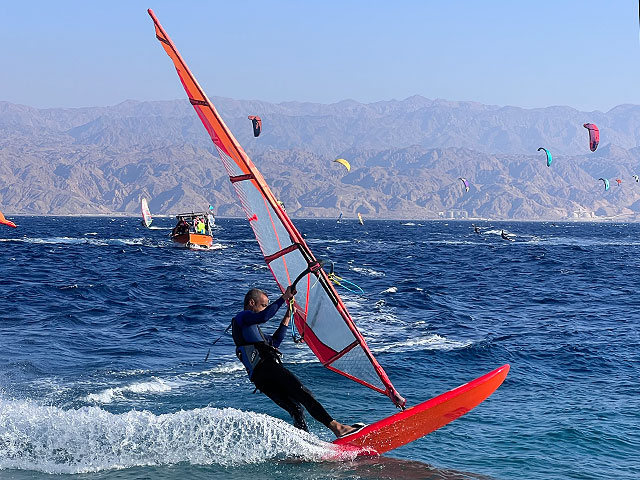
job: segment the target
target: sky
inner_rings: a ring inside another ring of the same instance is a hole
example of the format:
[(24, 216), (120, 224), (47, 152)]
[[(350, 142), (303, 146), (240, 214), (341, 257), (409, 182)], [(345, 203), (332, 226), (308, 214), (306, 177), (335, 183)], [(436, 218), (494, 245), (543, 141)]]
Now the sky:
[(0, 100), (42, 108), (114, 105), (126, 100), (165, 100), (186, 98), (172, 65), (156, 38), (146, 9), (151, 7), (208, 95), (275, 102), (294, 101), (330, 103), (351, 99), (366, 103), (418, 96), (530, 108), (565, 105), (586, 111), (606, 111), (619, 104), (640, 104), (640, 48), (637, 1), (633, 0), (540, 0), (533, 2), (517, 0), (267, 0), (197, 0), (56, 0), (0, 0)]

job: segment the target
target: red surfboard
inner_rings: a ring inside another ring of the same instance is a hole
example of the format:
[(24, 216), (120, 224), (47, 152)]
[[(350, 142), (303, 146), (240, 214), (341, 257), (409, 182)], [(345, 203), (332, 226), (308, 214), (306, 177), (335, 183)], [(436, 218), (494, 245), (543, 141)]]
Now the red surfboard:
[(335, 440), (334, 444), (358, 448), (360, 455), (379, 455), (412, 442), (434, 431), (456, 419), (468, 412), (487, 398), (500, 386), (506, 377), (510, 367), (506, 364), (472, 381), (440, 395), (429, 400), (367, 426), (358, 432)]

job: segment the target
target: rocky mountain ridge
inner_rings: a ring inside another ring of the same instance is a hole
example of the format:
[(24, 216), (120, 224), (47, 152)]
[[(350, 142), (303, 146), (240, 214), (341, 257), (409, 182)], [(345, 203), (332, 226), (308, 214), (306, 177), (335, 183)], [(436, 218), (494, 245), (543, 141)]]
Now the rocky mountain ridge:
[[(221, 114), (292, 216), (336, 217), (341, 210), (348, 218), (359, 212), (370, 218), (421, 218), (472, 217), (532, 220), (604, 217), (634, 220), (640, 211), (640, 186), (631, 176), (640, 173), (640, 106), (623, 105), (606, 112), (582, 112), (566, 107), (524, 109), (412, 97), (404, 100), (363, 104), (349, 100), (330, 105), (291, 102), (275, 104), (265, 102), (213, 99)], [(0, 209), (7, 214), (137, 214), (141, 196), (147, 196), (152, 213), (167, 214), (214, 205), (219, 215), (242, 215), (223, 168), (213, 152), (211, 141), (188, 102), (179, 100), (158, 102), (124, 102), (116, 106), (73, 109), (38, 109), (0, 101)], [(595, 153), (589, 152), (585, 122), (597, 123), (601, 131), (601, 145)], [(259, 114), (263, 120), (263, 135), (253, 138), (248, 114)], [(553, 154), (553, 165), (548, 169), (538, 146), (546, 146)], [(342, 156), (352, 164), (351, 173), (331, 160)], [(606, 193), (599, 178), (610, 178), (612, 188)], [(465, 177), (472, 187), (466, 193), (458, 177)]]

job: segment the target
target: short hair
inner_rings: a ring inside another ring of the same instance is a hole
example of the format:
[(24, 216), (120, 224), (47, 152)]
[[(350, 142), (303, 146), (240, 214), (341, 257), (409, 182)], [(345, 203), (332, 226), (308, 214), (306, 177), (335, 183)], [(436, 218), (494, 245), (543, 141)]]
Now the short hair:
[(267, 296), (267, 294), (263, 291), (259, 289), (255, 288), (254, 289), (250, 289), (246, 294), (244, 298), (244, 308), (246, 309), (249, 305), (250, 300), (254, 299), (253, 300), (257, 303), (261, 300), (261, 295)]

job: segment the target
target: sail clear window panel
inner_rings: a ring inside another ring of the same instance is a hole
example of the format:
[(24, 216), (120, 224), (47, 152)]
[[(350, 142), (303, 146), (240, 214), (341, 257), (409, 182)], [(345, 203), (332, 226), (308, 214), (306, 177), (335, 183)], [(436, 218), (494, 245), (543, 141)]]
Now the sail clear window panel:
[(339, 352), (351, 344), (355, 341), (355, 337), (336, 308), (326, 292), (319, 283), (312, 283), (312, 287), (309, 294), (309, 304), (307, 316), (307, 323), (321, 342), (337, 352)]
[[(272, 261), (269, 265), (274, 275), (280, 284), (285, 288), (293, 282), (297, 276), (307, 268), (307, 264), (302, 255), (297, 249), (279, 258)], [(300, 308), (304, 308), (306, 304), (306, 293), (307, 283), (304, 277), (297, 285), (296, 301)]]
[(219, 147), (215, 146), (219, 156), (227, 172), (230, 177), (242, 175), (243, 173), (233, 159), (230, 157), (222, 150)]
[(384, 391), (386, 388), (377, 374), (369, 359), (362, 348), (358, 346), (349, 351), (349, 352), (330, 364), (334, 368), (344, 372), (356, 378), (363, 380), (376, 387)]

